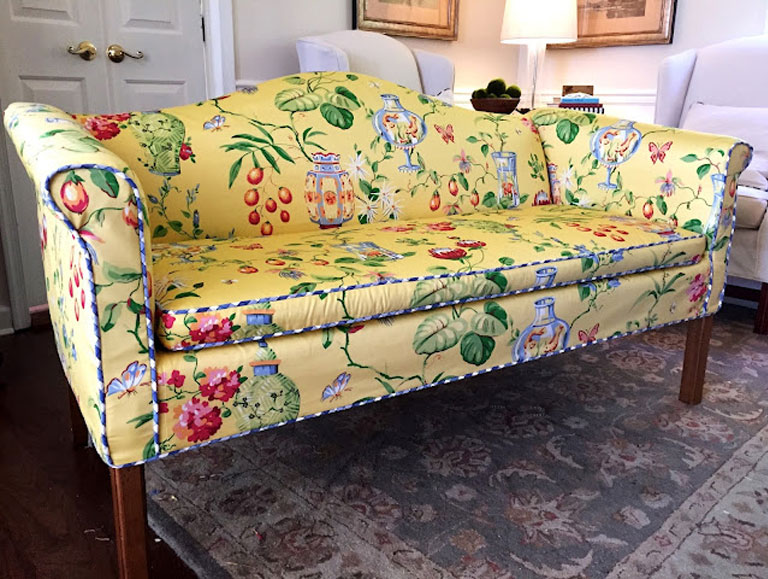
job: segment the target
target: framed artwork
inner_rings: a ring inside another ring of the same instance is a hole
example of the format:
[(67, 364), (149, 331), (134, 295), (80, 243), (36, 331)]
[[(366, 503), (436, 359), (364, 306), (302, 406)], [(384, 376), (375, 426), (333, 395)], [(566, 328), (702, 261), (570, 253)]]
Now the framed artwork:
[(550, 45), (549, 48), (564, 49), (573, 48), (661, 44), (668, 44), (672, 42), (676, 0), (578, 0), (578, 38), (577, 42)]
[(358, 29), (379, 32), (394, 35), (409, 36), (435, 39), (456, 40), (458, 29), (458, 0), (354, 0), (355, 18)]

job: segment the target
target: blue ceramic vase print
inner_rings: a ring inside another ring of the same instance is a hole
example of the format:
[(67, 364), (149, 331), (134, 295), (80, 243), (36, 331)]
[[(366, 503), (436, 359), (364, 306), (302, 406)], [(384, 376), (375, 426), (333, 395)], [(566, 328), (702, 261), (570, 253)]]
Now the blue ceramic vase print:
[(307, 173), (305, 185), (305, 200), (310, 220), (319, 225), (321, 229), (326, 229), (339, 227), (354, 216), (355, 208), (355, 195), (352, 182), (347, 171), (342, 170), (339, 163), (339, 155), (332, 153), (313, 153), (314, 168)]
[(712, 186), (713, 184), (714, 195), (710, 217), (704, 232), (709, 232), (713, 231), (719, 226), (725, 226), (729, 225), (728, 220), (731, 218), (732, 212), (724, 213), (722, 211), (727, 175), (720, 173), (716, 173), (711, 176)]
[(522, 362), (559, 351), (568, 345), (570, 330), (568, 323), (556, 316), (554, 311), (555, 299), (551, 297), (545, 297), (534, 302), (535, 310), (535, 318), (532, 324), (522, 331), (513, 349), (512, 356), (515, 362)]
[(253, 309), (244, 311), (246, 318), (246, 323), (249, 325), (268, 325), (272, 324), (274, 314), (274, 310), (268, 309)]
[(398, 96), (391, 94), (383, 94), (384, 107), (373, 116), (373, 125), (381, 137), (387, 142), (394, 146), (403, 150), (406, 157), (406, 163), (398, 168), (402, 172), (415, 172), (423, 168), (418, 164), (414, 164), (411, 157), (413, 149), (426, 138), (427, 126), (423, 119), (415, 113), (405, 109), (401, 104)]
[(498, 200), (500, 204), (505, 200), (504, 207), (517, 207), (519, 204), (519, 191), (517, 178), (516, 161), (516, 153), (503, 151), (499, 151), (491, 154), (493, 160), (496, 166), (499, 184), (498, 195)]
[(612, 173), (618, 166), (627, 161), (638, 151), (642, 138), (642, 133), (634, 127), (634, 122), (626, 120), (620, 120), (613, 125), (602, 128), (592, 137), (590, 149), (592, 153), (607, 170), (606, 181), (597, 185), (602, 189), (614, 190), (618, 186), (611, 182)]
[(557, 272), (557, 268), (553, 266), (541, 267), (535, 271), (536, 277), (534, 287), (540, 288), (545, 287), (551, 287), (554, 283)]

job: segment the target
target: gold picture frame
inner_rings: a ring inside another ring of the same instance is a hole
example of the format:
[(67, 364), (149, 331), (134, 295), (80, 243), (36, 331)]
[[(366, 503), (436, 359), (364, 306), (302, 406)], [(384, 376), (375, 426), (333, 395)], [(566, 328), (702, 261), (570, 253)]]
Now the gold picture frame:
[(668, 44), (672, 43), (676, 0), (578, 0), (578, 38), (577, 42), (550, 45), (549, 48), (561, 49), (660, 44)]
[(458, 36), (458, 8), (459, 0), (353, 0), (355, 3), (357, 28), (361, 30), (372, 31), (395, 35), (435, 39), (456, 40)]

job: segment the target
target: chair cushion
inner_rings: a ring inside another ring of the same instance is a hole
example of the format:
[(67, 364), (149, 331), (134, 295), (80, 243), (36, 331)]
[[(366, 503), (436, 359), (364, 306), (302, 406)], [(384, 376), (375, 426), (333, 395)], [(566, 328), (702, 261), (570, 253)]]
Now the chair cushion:
[(746, 229), (757, 229), (762, 225), (768, 204), (768, 191), (759, 190), (746, 187), (739, 187), (736, 214), (736, 227)]
[(768, 191), (768, 179), (761, 173), (753, 169), (745, 169), (739, 178), (738, 185), (762, 191)]
[(182, 242), (153, 245), (156, 305), (158, 309), (156, 328), (160, 343), (168, 349), (182, 350), (238, 343), (340, 325), (353, 332), (356, 322), (528, 291), (664, 267), (687, 265), (698, 261), (705, 250), (704, 236), (661, 223), (574, 206), (553, 205), (536, 207), (522, 206), (515, 210), (364, 225), (360, 227), (298, 233), (255, 239), (247, 238)]

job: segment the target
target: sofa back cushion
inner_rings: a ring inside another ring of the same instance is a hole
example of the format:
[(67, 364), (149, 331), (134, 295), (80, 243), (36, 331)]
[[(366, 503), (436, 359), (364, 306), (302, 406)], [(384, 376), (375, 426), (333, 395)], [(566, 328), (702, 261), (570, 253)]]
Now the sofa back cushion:
[(389, 82), (358, 74), (332, 72), (302, 74), (268, 81), (255, 88), (195, 104), (155, 112), (75, 117), (98, 139), (120, 156), (138, 177), (145, 194), (154, 241), (265, 235), (349, 226), (368, 222), (481, 212), (510, 206), (515, 188), (524, 203), (549, 195), (549, 184), (542, 145), (530, 122), (519, 115), (490, 115), (452, 107)]

